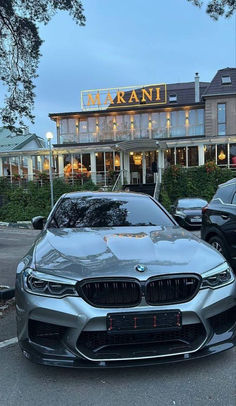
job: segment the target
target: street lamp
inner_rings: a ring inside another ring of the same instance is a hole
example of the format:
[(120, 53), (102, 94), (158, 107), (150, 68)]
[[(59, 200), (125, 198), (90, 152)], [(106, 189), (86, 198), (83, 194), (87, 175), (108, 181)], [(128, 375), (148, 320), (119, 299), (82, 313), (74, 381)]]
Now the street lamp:
[(48, 132), (47, 131), (46, 136), (48, 142), (49, 150), (49, 172), (50, 182), (51, 200), (51, 209), (52, 209), (54, 205), (53, 191), (53, 187), (52, 170), (52, 146), (51, 141), (53, 137), (53, 133), (52, 132)]

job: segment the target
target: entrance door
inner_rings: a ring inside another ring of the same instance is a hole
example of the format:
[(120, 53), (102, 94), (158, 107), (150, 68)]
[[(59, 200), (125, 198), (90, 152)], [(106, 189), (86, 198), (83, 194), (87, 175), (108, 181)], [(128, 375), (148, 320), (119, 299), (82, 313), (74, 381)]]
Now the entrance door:
[(157, 151), (150, 151), (145, 153), (146, 163), (146, 183), (155, 183), (155, 174), (158, 167), (158, 155)]
[(129, 153), (130, 167), (130, 183), (133, 184), (141, 184), (142, 182), (142, 169), (143, 153), (139, 152), (131, 152)]

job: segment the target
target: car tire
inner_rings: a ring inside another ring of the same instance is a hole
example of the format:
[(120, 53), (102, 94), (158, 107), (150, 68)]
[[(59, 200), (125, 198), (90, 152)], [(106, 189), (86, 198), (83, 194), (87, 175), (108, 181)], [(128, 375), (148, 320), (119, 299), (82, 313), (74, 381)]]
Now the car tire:
[(224, 242), (220, 237), (216, 236), (212, 236), (209, 240), (208, 243), (211, 245), (218, 251), (227, 259), (229, 258), (229, 256), (227, 248)]

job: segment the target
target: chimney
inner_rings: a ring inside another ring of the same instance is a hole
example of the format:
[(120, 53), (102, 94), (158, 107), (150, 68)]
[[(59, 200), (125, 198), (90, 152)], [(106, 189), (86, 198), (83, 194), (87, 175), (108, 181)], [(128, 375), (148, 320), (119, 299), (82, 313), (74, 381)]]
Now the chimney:
[(195, 74), (195, 100), (196, 104), (198, 102), (200, 102), (200, 94), (199, 79), (199, 75), (197, 71)]

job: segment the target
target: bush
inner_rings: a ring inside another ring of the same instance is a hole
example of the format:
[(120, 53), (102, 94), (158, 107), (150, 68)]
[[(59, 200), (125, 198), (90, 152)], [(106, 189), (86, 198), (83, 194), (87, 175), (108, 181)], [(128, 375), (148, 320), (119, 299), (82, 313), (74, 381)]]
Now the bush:
[[(32, 182), (27, 182), (24, 187), (12, 185), (6, 180), (0, 178), (0, 196), (4, 197), (3, 204), (0, 208), (0, 221), (6, 221), (11, 222), (31, 220), (32, 217), (40, 215), (47, 217), (51, 208), (50, 184), (48, 183), (42, 185)], [(62, 194), (74, 191), (97, 190), (98, 188), (89, 180), (82, 185), (80, 181), (75, 180), (74, 184), (70, 184), (61, 179), (55, 179), (53, 183), (54, 195), (55, 203)]]
[(225, 182), (233, 177), (232, 170), (219, 168), (214, 162), (208, 162), (204, 165), (196, 168), (184, 168), (180, 166), (172, 166), (166, 169), (163, 175), (159, 201), (169, 210), (171, 204), (173, 204), (176, 199), (186, 197), (200, 197), (210, 201), (217, 189), (218, 185)]

